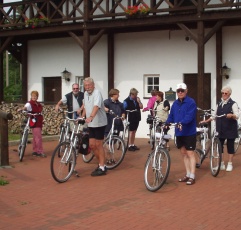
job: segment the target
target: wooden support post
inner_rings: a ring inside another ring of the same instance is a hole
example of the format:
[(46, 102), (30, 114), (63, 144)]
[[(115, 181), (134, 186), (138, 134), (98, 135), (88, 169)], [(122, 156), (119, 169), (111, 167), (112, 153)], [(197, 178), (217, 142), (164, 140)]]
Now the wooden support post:
[(6, 113), (2, 111), (0, 111), (0, 166), (9, 166), (9, 158), (8, 141), (8, 120), (12, 120), (13, 116), (11, 113)]
[(108, 91), (109, 93), (110, 89), (114, 88), (114, 35), (111, 33), (109, 33), (108, 36)]
[[(3, 53), (0, 53), (0, 104), (4, 99), (4, 94), (3, 90), (4, 88), (4, 84), (3, 69)], [(0, 47), (2, 43), (2, 39), (0, 39)]]
[(204, 108), (204, 26), (202, 21), (201, 21), (199, 22), (198, 23), (198, 77), (197, 81), (198, 85), (198, 90), (197, 95), (198, 95), (197, 99), (197, 103), (198, 107), (203, 108)]
[(86, 28), (83, 32), (83, 48), (84, 60), (83, 65), (84, 63), (83, 69), (84, 67), (84, 78), (89, 77), (90, 77), (90, 48), (89, 50), (90, 42), (90, 34), (89, 30), (86, 30)]
[(222, 81), (222, 76), (220, 74), (220, 69), (222, 66), (222, 29), (221, 29), (217, 31), (216, 36), (216, 103), (218, 103), (219, 102), (221, 97)]
[[(197, 96), (198, 94), (197, 101), (197, 106), (201, 108), (204, 108), (204, 71), (205, 67), (204, 56), (205, 56), (204, 52), (204, 22), (202, 21), (198, 21), (197, 24), (197, 31), (198, 37), (197, 35), (198, 41), (198, 77), (197, 81), (198, 85), (198, 89)], [(198, 0), (198, 15), (201, 15), (203, 11), (203, 0)]]

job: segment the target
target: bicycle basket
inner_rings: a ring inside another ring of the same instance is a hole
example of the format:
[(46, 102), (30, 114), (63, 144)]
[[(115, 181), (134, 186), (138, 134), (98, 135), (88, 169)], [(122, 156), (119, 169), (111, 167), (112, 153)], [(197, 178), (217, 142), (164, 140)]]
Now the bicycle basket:
[(154, 117), (150, 115), (148, 115), (147, 120), (146, 119), (147, 124), (153, 124)]

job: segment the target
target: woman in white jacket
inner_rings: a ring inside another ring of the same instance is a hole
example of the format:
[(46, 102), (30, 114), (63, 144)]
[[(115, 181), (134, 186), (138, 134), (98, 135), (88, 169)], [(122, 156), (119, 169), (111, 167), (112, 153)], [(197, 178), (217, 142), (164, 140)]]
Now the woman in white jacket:
[[(159, 91), (157, 91), (156, 94), (156, 99), (153, 110), (156, 110), (155, 114), (158, 118), (159, 116), (160, 121), (165, 122), (167, 122), (166, 121), (168, 117), (170, 108), (170, 104), (168, 100), (164, 100), (164, 96), (163, 92)], [(163, 131), (165, 132), (163, 133), (167, 134), (168, 129), (167, 129)], [(170, 149), (170, 148), (167, 141), (167, 148)]]

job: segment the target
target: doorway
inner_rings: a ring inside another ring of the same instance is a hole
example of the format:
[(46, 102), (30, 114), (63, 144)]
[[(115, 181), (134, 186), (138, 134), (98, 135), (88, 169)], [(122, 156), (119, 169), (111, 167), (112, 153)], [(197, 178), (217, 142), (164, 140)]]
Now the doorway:
[(61, 77), (45, 77), (43, 78), (44, 84), (44, 102), (47, 103), (57, 103), (62, 97), (62, 81)]
[[(196, 74), (184, 74), (184, 83), (187, 85), (188, 89), (188, 96), (189, 96), (195, 100), (197, 103), (198, 93), (198, 82), (197, 84), (198, 79), (198, 75)], [(203, 100), (204, 108), (200, 108), (203, 109), (210, 109), (211, 107), (211, 75), (210, 73), (206, 73), (204, 76), (204, 98), (201, 100)], [(197, 117), (197, 121), (200, 121), (200, 119), (198, 115)], [(198, 104), (197, 107), (199, 107)]]

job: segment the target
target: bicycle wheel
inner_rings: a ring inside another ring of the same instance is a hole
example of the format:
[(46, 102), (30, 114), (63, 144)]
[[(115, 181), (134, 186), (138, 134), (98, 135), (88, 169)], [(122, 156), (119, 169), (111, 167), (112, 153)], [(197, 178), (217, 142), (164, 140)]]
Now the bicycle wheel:
[(235, 139), (234, 144), (234, 150), (236, 154), (239, 147), (240, 143), (240, 138), (241, 140), (240, 135), (239, 137)]
[(29, 130), (25, 130), (23, 134), (19, 145), (18, 150), (20, 161), (21, 162), (22, 162), (24, 155), (27, 143), (28, 135)]
[(66, 129), (64, 125), (65, 124), (61, 124), (60, 132), (59, 143), (66, 141), (65, 140), (65, 134), (66, 130), (65, 132)]
[(123, 132), (122, 138), (124, 142), (125, 146), (125, 153), (127, 151), (129, 143), (129, 125), (127, 125)]
[(198, 149), (195, 149), (194, 151), (196, 162), (196, 168), (200, 168), (201, 165), (204, 159), (204, 155), (202, 150)]
[(112, 136), (112, 138), (110, 139), (106, 139), (104, 142), (103, 146), (105, 154), (106, 164), (107, 169), (113, 169), (117, 167), (123, 160), (125, 155), (125, 145), (123, 139), (118, 136)]
[(92, 150), (91, 151), (90, 153), (86, 155), (82, 155), (82, 158), (85, 163), (87, 163), (91, 162), (94, 157), (94, 154)]
[(222, 159), (222, 150), (220, 141), (216, 136), (212, 141), (212, 143), (210, 155), (210, 166), (211, 174), (215, 177), (217, 176), (220, 170), (221, 163)]
[[(167, 179), (170, 169), (170, 165), (171, 163), (169, 153), (166, 149), (161, 148), (157, 147), (155, 151), (154, 151), (149, 155), (145, 165), (144, 176), (144, 182), (146, 187), (149, 191), (154, 192), (158, 190), (163, 186)], [(156, 155), (155, 153), (156, 150)]]
[(72, 145), (68, 142), (63, 142), (58, 145), (55, 149), (52, 155), (50, 166), (52, 176), (57, 182), (62, 183), (68, 180), (71, 176), (74, 171), (74, 170), (76, 163), (76, 152), (75, 148), (71, 146)]
[(176, 136), (174, 133), (174, 144), (177, 148)]
[(154, 129), (152, 129), (154, 128), (150, 129), (150, 142), (151, 150), (153, 150), (155, 146), (155, 138)]

